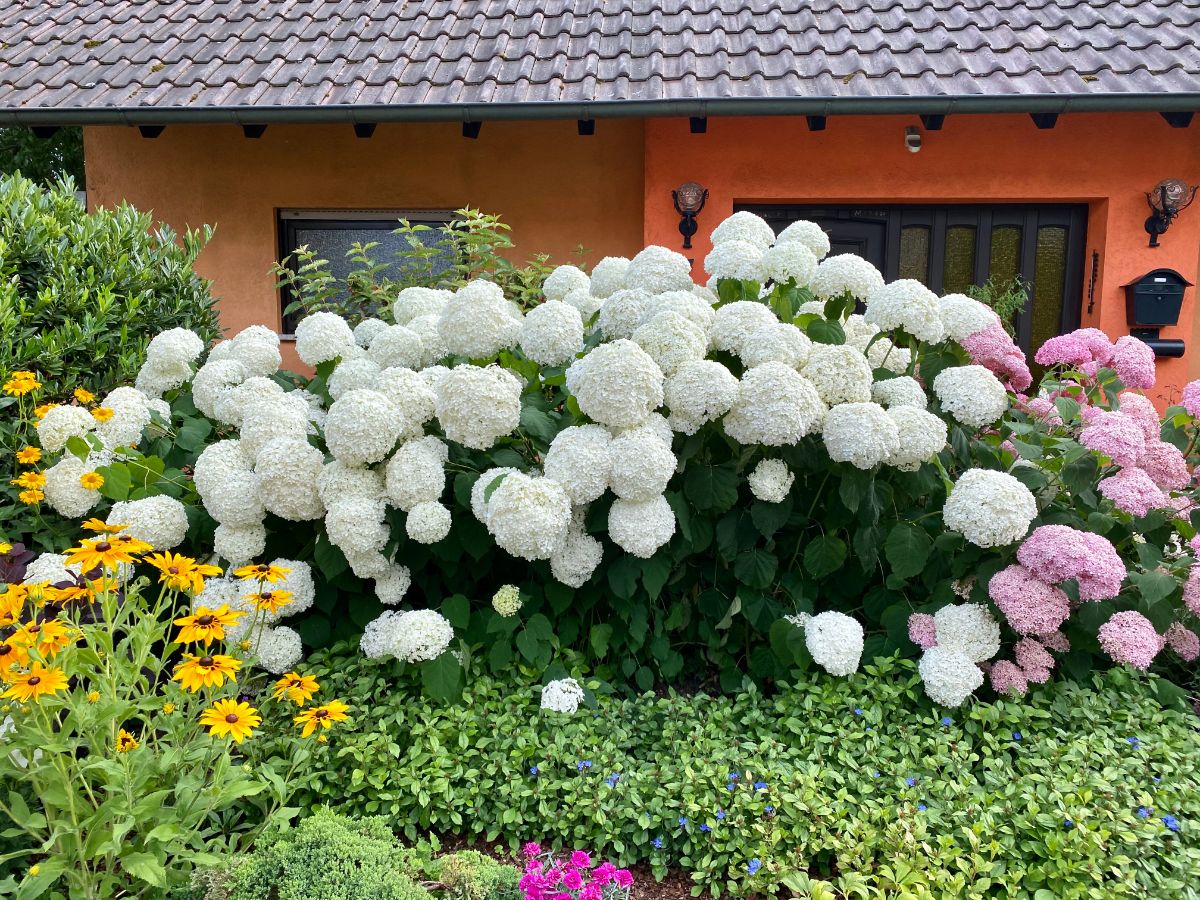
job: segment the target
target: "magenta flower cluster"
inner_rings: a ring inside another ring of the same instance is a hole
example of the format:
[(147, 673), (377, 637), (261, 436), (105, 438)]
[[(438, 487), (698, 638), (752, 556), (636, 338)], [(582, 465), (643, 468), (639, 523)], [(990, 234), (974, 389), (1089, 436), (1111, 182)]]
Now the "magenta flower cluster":
[(1017, 552), (1018, 562), (1039, 579), (1050, 584), (1058, 584), (1068, 579), (1075, 579), (1079, 586), (1079, 599), (1085, 601), (1104, 600), (1116, 597), (1126, 576), (1126, 568), (1112, 543), (1101, 535), (1082, 531), (1063, 525), (1045, 525), (1037, 527), (1025, 540)]
[(1015, 391), (1024, 391), (1030, 387), (1032, 378), (1024, 352), (1015, 344), (998, 319), (987, 327), (964, 338), (960, 343), (971, 357), (972, 363), (986, 367)]
[(1128, 387), (1142, 389), (1153, 387), (1155, 382), (1155, 364), (1153, 352), (1145, 342), (1128, 335), (1121, 337), (1113, 344), (1101, 330), (1094, 328), (1082, 328), (1070, 333), (1049, 339), (1037, 351), (1034, 361), (1043, 366), (1064, 366), (1079, 370), (1089, 377), (1094, 377), (1101, 367), (1110, 367), (1115, 370), (1119, 379)]
[(627, 869), (619, 868), (606, 861), (593, 866), (591, 854), (577, 849), (563, 859), (558, 859), (551, 853), (544, 852), (539, 843), (526, 843), (522, 851), (527, 860), (524, 873), (519, 883), (525, 900), (613, 900), (617, 898), (627, 898), (634, 881), (632, 874)]
[(1135, 611), (1122, 611), (1116, 613), (1099, 628), (1098, 637), (1101, 647), (1115, 662), (1123, 663), (1145, 671), (1164, 645), (1164, 640), (1156, 631), (1152, 623), (1143, 615)]

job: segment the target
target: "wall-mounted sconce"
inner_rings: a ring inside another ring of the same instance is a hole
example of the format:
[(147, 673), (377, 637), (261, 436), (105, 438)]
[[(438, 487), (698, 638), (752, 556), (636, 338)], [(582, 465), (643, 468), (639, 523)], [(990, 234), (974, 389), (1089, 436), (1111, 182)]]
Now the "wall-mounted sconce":
[(697, 231), (696, 217), (704, 207), (709, 192), (696, 182), (686, 182), (672, 192), (675, 209), (681, 218), (678, 228), (683, 238), (683, 249), (692, 249), (691, 239)]
[(1158, 238), (1167, 231), (1174, 218), (1194, 200), (1197, 192), (1197, 186), (1189, 186), (1180, 179), (1165, 179), (1155, 186), (1146, 196), (1152, 214), (1145, 220), (1145, 229), (1150, 236), (1149, 247), (1159, 247)]

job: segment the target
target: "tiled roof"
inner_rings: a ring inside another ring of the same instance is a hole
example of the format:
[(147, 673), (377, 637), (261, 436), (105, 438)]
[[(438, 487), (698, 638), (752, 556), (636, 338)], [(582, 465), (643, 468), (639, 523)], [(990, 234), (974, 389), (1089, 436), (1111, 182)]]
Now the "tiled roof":
[(0, 119), (35, 121), (37, 111), (93, 121), (149, 121), (179, 112), (259, 121), (281, 117), (322, 118), (387, 107), (393, 116), (457, 117), (519, 116), (527, 104), (552, 105), (574, 118), (573, 105), (621, 103), (625, 111), (653, 111), (668, 103), (696, 115), (699, 100), (725, 112), (731, 100), (767, 112), (778, 102), (813, 111), (894, 103), (918, 111), (995, 99), (1047, 110), (1085, 107), (1091, 101), (1166, 108), (1200, 108), (1200, 0), (575, 0), (7, 0), (0, 7)]

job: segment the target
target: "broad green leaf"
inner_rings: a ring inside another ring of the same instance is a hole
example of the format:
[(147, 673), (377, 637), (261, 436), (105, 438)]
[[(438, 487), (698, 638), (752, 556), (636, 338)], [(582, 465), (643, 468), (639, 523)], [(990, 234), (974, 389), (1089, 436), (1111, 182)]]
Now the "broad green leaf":
[(832, 535), (824, 535), (816, 538), (809, 543), (805, 549), (804, 556), (804, 565), (806, 570), (816, 578), (822, 578), (831, 574), (839, 569), (845, 561), (847, 552), (846, 544), (840, 539)]
[(929, 558), (933, 543), (928, 534), (920, 527), (910, 523), (901, 522), (893, 526), (886, 539), (884, 546), (885, 556), (894, 574), (902, 578), (909, 578), (919, 574), (923, 571)]

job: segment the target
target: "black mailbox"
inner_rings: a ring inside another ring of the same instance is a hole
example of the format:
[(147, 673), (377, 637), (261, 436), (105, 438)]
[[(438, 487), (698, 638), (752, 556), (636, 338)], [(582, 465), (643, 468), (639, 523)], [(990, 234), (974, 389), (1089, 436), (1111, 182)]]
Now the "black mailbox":
[(1164, 268), (1154, 270), (1125, 285), (1128, 324), (1138, 326), (1170, 326), (1178, 323), (1185, 289), (1192, 284), (1174, 270)]

